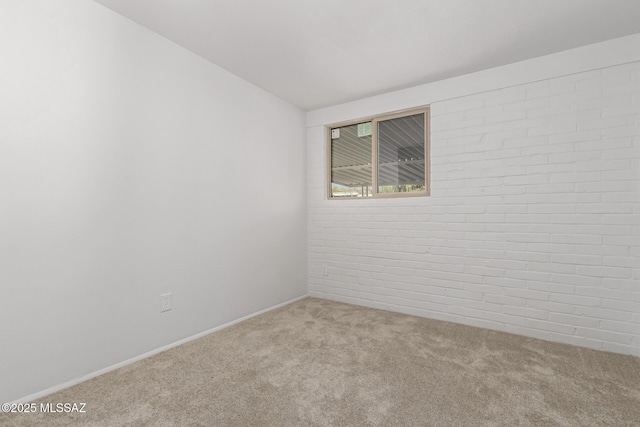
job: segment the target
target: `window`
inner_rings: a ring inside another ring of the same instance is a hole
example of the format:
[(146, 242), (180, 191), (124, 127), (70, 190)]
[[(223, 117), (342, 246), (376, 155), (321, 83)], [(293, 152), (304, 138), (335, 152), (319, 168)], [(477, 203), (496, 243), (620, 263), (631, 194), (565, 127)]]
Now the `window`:
[(328, 155), (329, 163), (328, 167), (329, 187), (328, 193), (330, 199), (423, 196), (429, 195), (429, 107), (404, 112), (375, 117), (370, 119), (329, 127)]

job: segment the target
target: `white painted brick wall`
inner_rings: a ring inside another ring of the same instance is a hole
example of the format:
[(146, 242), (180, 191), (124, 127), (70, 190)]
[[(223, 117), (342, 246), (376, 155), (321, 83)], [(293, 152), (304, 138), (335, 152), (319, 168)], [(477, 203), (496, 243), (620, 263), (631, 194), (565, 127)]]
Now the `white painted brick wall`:
[(309, 291), (310, 295), (615, 352), (640, 355), (640, 63), (635, 62), (431, 104), (431, 197), (387, 200), (326, 200), (325, 130), (320, 126), (308, 128), (308, 191)]

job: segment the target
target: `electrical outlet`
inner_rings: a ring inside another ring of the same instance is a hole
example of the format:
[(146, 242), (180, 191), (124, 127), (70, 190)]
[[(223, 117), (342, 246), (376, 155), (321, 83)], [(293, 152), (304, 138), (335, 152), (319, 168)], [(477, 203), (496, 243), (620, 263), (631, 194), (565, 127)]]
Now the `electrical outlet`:
[(172, 295), (171, 293), (167, 293), (165, 294), (161, 294), (160, 299), (160, 312), (164, 312), (168, 311), (172, 309)]

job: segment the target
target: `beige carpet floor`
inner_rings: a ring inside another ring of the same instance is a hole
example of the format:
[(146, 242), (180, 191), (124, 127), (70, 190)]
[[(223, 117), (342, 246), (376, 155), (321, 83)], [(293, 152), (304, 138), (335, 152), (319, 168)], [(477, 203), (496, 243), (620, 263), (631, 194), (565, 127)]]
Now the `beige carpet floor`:
[(409, 426), (640, 426), (640, 359), (454, 324), (312, 298), (307, 298), (54, 394), (37, 402), (65, 403), (86, 402), (86, 414), (1, 414), (0, 425), (87, 426)]

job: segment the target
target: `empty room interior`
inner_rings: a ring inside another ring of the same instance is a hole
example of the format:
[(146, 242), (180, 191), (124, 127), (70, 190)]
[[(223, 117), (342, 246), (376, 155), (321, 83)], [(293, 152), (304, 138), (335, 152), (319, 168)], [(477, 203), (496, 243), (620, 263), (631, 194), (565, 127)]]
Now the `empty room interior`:
[(640, 426), (640, 2), (631, 0), (366, 0), (253, 0), (0, 0), (0, 425), (365, 426), (370, 425), (463, 426), (485, 425)]

